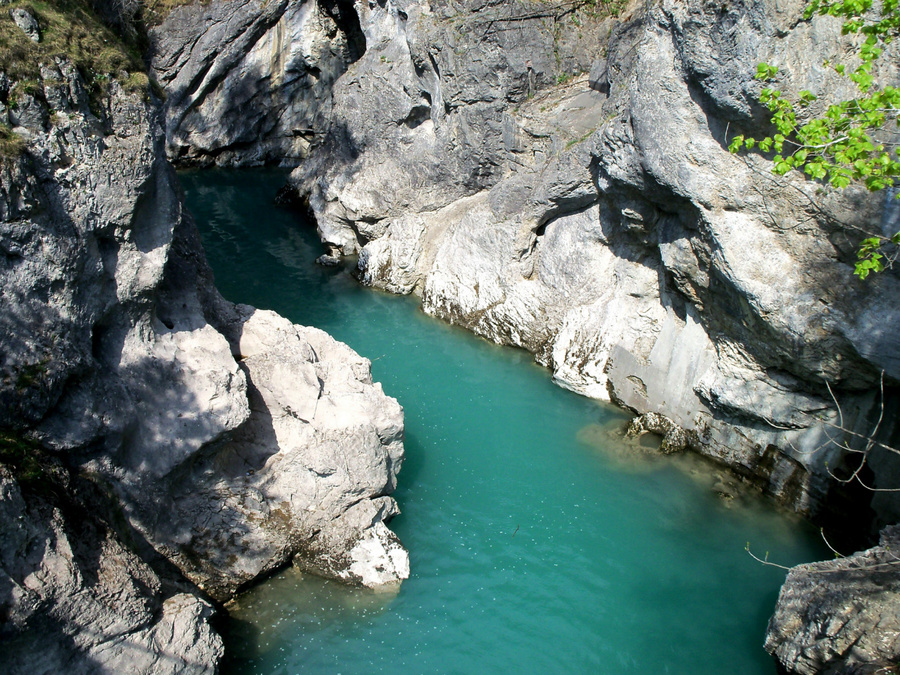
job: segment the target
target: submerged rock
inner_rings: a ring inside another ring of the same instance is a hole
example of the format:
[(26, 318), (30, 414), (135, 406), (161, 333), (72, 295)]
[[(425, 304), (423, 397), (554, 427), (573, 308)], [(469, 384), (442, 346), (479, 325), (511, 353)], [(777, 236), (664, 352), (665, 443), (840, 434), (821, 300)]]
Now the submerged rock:
[(692, 434), (687, 432), (665, 416), (655, 413), (645, 413), (636, 417), (630, 422), (626, 431), (626, 436), (637, 437), (647, 433), (657, 434), (663, 438), (659, 450), (664, 454), (669, 454), (679, 452), (697, 443)]
[(790, 571), (780, 593), (774, 614), (769, 622), (765, 645), (784, 673), (802, 675), (836, 675), (892, 673), (900, 663), (900, 526), (891, 526), (882, 531), (879, 545), (849, 557), (797, 566)]

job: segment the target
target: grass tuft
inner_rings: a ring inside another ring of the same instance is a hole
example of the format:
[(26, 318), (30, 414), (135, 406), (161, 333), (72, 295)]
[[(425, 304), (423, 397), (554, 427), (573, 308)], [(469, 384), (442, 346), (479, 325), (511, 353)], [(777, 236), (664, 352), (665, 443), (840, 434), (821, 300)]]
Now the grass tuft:
[(24, 138), (13, 132), (9, 126), (5, 124), (0, 124), (0, 158), (7, 160), (14, 160), (19, 158), (23, 153), (25, 146)]
[[(89, 86), (102, 85), (106, 77), (122, 72), (141, 72), (145, 69), (137, 45), (123, 39), (101, 21), (87, 0), (15, 0), (0, 10), (0, 72), (5, 72), (13, 81), (39, 80), (41, 64), (52, 65), (56, 57), (64, 57), (72, 61), (81, 72)], [(40, 24), (41, 42), (34, 43), (13, 23), (9, 9), (22, 8), (32, 13)]]
[(23, 484), (31, 484), (43, 481), (46, 477), (45, 467), (41, 461), (42, 451), (39, 445), (11, 432), (3, 431), (0, 434), (0, 462), (10, 468), (16, 479)]

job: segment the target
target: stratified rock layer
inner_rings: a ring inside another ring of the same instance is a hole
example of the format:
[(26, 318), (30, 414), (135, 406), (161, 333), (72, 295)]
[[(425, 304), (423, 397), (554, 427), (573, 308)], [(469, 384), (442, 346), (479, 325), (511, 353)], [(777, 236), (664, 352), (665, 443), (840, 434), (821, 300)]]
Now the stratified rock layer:
[(781, 590), (775, 612), (768, 624), (765, 647), (777, 660), (785, 673), (801, 675), (857, 675), (895, 672), (900, 662), (900, 525), (884, 529), (878, 546), (849, 557), (798, 566), (791, 570)]

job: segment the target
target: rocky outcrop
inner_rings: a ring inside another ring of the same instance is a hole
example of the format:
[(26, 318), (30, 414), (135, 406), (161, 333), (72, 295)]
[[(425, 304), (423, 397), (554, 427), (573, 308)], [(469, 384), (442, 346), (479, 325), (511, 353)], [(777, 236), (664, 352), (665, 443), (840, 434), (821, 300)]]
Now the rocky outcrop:
[(99, 672), (160, 673), (214, 673), (224, 650), (221, 639), (208, 624), (214, 608), (195, 594), (167, 589), (153, 569), (130, 550), (97, 512), (96, 494), (86, 505), (69, 475), (58, 466), (21, 483), (0, 464), (0, 626), (4, 647), (0, 660), (4, 674), (25, 675), (67, 673), (86, 675)]
[(150, 29), (150, 54), (153, 74), (167, 92), (166, 111), (167, 148), (170, 156), (182, 163), (230, 165), (257, 165), (265, 163), (296, 164), (322, 136), (330, 117), (332, 84), (365, 51), (365, 42), (350, 0), (290, 0), (260, 1), (227, 0), (218, 2), (186, 4), (172, 10), (161, 24)]
[[(222, 643), (209, 627), (210, 601), (224, 601), (249, 582), (293, 560), (306, 570), (370, 588), (399, 582), (409, 574), (407, 553), (384, 523), (398, 511), (390, 496), (403, 458), (402, 408), (372, 381), (368, 362), (321, 332), (296, 326), (273, 314), (227, 303), (216, 291), (192, 221), (183, 211), (176, 177), (165, 156), (165, 136), (159, 106), (149, 91), (127, 91), (115, 78), (91, 100), (76, 68), (61, 58), (25, 89), (0, 75), (0, 100), (22, 151), (0, 157), (0, 421), (0, 465), (15, 466), (17, 442), (45, 455), (73, 480), (50, 481), (51, 497), (29, 493), (14, 471), (4, 470), (0, 491), (3, 543), (0, 552), (0, 633), (18, 649), (3, 651), (14, 672), (214, 672)], [(93, 491), (76, 489), (87, 480)]]
[(832, 675), (894, 672), (900, 659), (900, 526), (884, 529), (879, 546), (844, 558), (798, 566), (791, 570), (780, 593), (775, 612), (769, 622), (765, 647), (776, 659), (784, 673), (803, 675)]
[[(239, 305), (224, 327), (249, 386), (250, 418), (226, 439), (211, 444), (172, 472), (148, 495), (134, 501), (139, 529), (197, 585), (222, 602), (231, 597), (241, 586), (293, 560), (303, 569), (351, 584), (374, 587), (397, 583), (409, 576), (408, 554), (384, 523), (399, 511), (393, 499), (386, 496), (396, 488), (396, 474), (403, 459), (403, 420), (401, 407), (372, 382), (368, 361), (319, 330), (296, 326), (275, 314)], [(155, 506), (162, 499), (172, 506), (162, 512)]]

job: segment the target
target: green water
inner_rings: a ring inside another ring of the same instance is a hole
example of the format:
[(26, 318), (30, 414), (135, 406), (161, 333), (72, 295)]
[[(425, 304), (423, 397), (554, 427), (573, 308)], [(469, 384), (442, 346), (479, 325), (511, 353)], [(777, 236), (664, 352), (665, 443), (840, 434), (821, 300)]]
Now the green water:
[(695, 458), (655, 459), (619, 439), (624, 414), (556, 387), (525, 352), (495, 346), (423, 315), (414, 299), (392, 296), (359, 287), (346, 270), (318, 267), (312, 262), (321, 251), (313, 230), (295, 215), (269, 205), (284, 176), (265, 172), (211, 172), (183, 174), (189, 208), (195, 215), (220, 289), (228, 299), (275, 310), (296, 322), (321, 327), (372, 360), (374, 376), (405, 408), (407, 456), (395, 495), (403, 512), (391, 524), (410, 551), (412, 575), (394, 595), (355, 590), (288, 570), (245, 594), (234, 604), (226, 631), (227, 673), (404, 673), (617, 673), (706, 675), (773, 674), (776, 670), (760, 645), (784, 572), (755, 562), (745, 551), (746, 543), (786, 565), (827, 556), (808, 528), (752, 496), (735, 494), (725, 477)]

